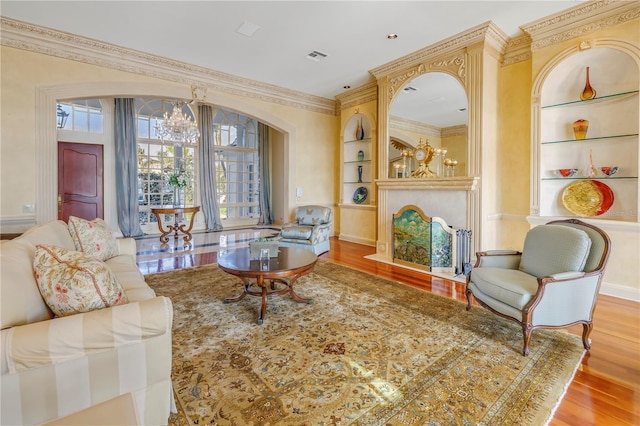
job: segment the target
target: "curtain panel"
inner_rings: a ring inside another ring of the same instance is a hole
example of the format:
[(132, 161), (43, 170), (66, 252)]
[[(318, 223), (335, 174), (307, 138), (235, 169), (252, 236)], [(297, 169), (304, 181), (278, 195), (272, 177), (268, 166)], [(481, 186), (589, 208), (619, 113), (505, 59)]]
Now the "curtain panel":
[(144, 235), (140, 225), (138, 199), (137, 134), (135, 100), (131, 98), (115, 98), (115, 140), (116, 174), (117, 213), (119, 228), (125, 237), (131, 237)]
[(199, 105), (198, 109), (201, 140), (198, 148), (200, 165), (199, 171), (202, 211), (204, 215), (207, 231), (218, 231), (223, 229), (221, 222), (219, 205), (216, 188), (217, 188), (215, 163), (215, 144), (213, 128), (214, 115), (213, 108), (208, 105)]

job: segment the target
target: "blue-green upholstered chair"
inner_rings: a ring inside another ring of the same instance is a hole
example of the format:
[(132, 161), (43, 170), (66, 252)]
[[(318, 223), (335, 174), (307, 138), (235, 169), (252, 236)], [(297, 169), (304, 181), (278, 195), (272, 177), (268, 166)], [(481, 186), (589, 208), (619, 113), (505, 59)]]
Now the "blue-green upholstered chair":
[(329, 238), (333, 215), (332, 210), (328, 207), (314, 205), (298, 207), (295, 217), (295, 222), (283, 224), (281, 229), (280, 242), (280, 247), (292, 247), (306, 249), (313, 252), (317, 255), (329, 251), (330, 245)]
[(589, 337), (593, 327), (592, 319), (604, 270), (610, 251), (610, 240), (607, 234), (597, 227), (575, 219), (550, 222), (533, 228), (527, 233), (522, 252), (510, 251), (489, 251), (477, 253), (477, 261), (467, 278), (466, 294), (468, 302), (466, 309), (471, 309), (472, 296), (484, 307), (498, 315), (516, 322), (522, 326), (524, 342), (522, 354), (529, 355), (529, 344), (532, 331), (538, 328), (559, 328), (579, 324), (583, 325), (582, 337), (584, 348), (588, 350), (591, 344)]

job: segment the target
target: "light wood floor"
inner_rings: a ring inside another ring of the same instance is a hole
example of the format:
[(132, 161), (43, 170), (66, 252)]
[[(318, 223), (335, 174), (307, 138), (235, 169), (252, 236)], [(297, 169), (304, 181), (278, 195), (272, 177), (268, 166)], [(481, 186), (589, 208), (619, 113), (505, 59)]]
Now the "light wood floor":
[[(570, 425), (640, 425), (640, 303), (601, 295), (595, 311), (591, 350), (585, 355), (579, 368), (552, 420), (549, 424), (553, 426)], [(435, 277), (419, 272), (363, 258), (376, 251), (373, 247), (341, 241), (332, 237), (330, 251), (320, 256), (324, 259), (396, 281), (402, 282), (431, 292), (466, 302), (463, 284)], [(216, 262), (215, 253), (209, 253), (187, 262), (180, 258), (189, 255), (184, 252), (176, 251), (170, 269)], [(580, 325), (569, 330), (580, 335), (583, 329)], [(460, 315), (464, 315), (465, 311), (461, 309)], [(474, 305), (474, 309), (482, 309)]]

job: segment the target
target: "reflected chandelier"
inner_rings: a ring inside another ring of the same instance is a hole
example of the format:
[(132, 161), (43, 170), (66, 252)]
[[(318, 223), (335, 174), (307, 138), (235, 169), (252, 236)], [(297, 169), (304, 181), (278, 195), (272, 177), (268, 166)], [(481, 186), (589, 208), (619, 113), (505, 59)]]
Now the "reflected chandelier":
[(164, 120), (158, 122), (155, 128), (158, 137), (164, 142), (172, 142), (177, 146), (181, 146), (185, 144), (196, 144), (200, 135), (196, 121), (189, 118), (182, 110), (187, 103), (183, 101), (172, 101), (173, 109), (170, 117), (168, 111), (164, 113)]

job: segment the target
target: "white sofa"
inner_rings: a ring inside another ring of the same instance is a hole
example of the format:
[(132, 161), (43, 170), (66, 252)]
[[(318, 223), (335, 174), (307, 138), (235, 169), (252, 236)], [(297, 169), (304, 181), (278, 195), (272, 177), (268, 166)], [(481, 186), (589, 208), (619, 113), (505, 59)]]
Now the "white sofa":
[(33, 262), (37, 244), (53, 245), (71, 250), (76, 250), (66, 222), (54, 221), (33, 228), (14, 240), (5, 241), (0, 245), (1, 357), (1, 425), (40, 424), (87, 408), (126, 393), (133, 394), (141, 424), (167, 424), (170, 410), (173, 405), (171, 386), (171, 333), (173, 314), (171, 301), (165, 297), (157, 297), (135, 265), (135, 241), (131, 239), (118, 239), (120, 254), (105, 262), (121, 284), (130, 303), (78, 314), (56, 318), (43, 300), (34, 277)]

